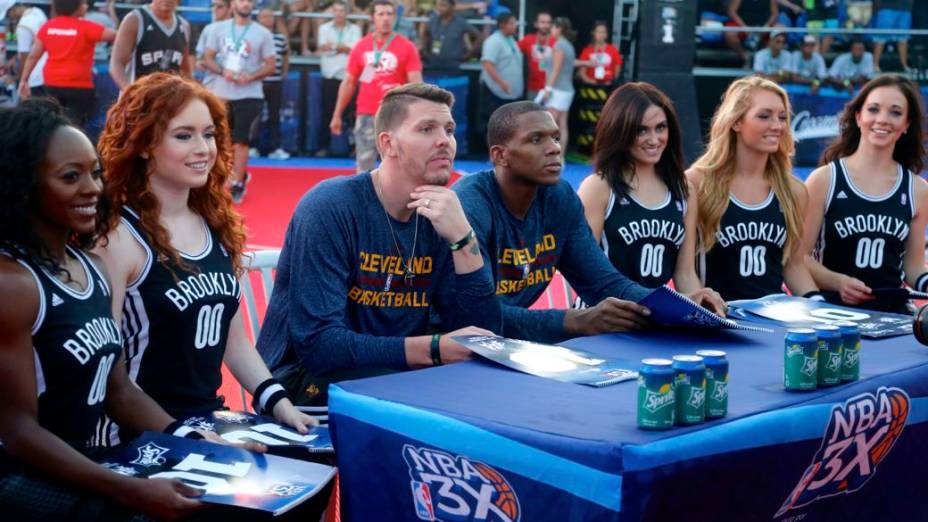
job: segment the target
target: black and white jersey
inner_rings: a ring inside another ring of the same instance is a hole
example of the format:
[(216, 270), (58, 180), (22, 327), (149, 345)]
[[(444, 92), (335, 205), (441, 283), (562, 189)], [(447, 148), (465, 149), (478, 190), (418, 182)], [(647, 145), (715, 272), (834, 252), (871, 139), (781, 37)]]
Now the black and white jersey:
[(744, 204), (731, 194), (727, 208), (721, 219), (716, 235), (716, 244), (707, 252), (701, 252), (699, 266), (703, 284), (718, 292), (724, 300), (751, 299), (782, 292), (783, 276), (782, 258), (787, 236), (786, 221), (778, 200), (772, 189), (767, 197), (760, 205), (752, 206)]
[(614, 266), (629, 278), (645, 287), (655, 288), (667, 283), (673, 276), (678, 254), (685, 236), (684, 217), (686, 210), (686, 202), (673, 197), (669, 190), (664, 201), (654, 207), (647, 207), (631, 195), (617, 198), (615, 192), (611, 193), (606, 212), (601, 240), (603, 249)]
[(904, 278), (903, 266), (910, 223), (915, 213), (913, 176), (897, 164), (898, 173), (896, 183), (890, 191), (883, 195), (875, 197), (866, 195), (856, 187), (847, 172), (847, 167), (842, 159), (831, 163), (831, 181), (826, 200), (825, 212), (817, 248), (817, 257), (824, 266), (833, 271), (859, 279), (872, 288), (897, 288), (901, 286)]
[(109, 376), (122, 348), (120, 330), (112, 317), (112, 294), (106, 279), (88, 256), (79, 250), (67, 247), (68, 255), (78, 260), (88, 282), (82, 292), (67, 285), (43, 266), (20, 259), (16, 260), (31, 273), (36, 283), (39, 295), (39, 311), (32, 328), (39, 424), (76, 449), (83, 450), (92, 444), (95, 426), (103, 411)]
[(190, 32), (189, 23), (175, 13), (173, 26), (167, 26), (151, 12), (149, 5), (133, 10), (129, 15), (137, 18), (139, 28), (136, 37), (136, 46), (130, 61), (128, 75), (131, 82), (143, 76), (157, 72), (169, 72), (180, 75), (184, 51), (188, 45)]
[(146, 262), (138, 278), (127, 286), (122, 315), (122, 325), (130, 377), (171, 415), (175, 417), (214, 410), (222, 406), (222, 398), (216, 395), (221, 383), (221, 367), (231, 321), (237, 312), (242, 289), (233, 271), (231, 258), (204, 221), (208, 241), (200, 253), (180, 255), (184, 261), (196, 269), (188, 272), (159, 257), (145, 236), (136, 213), (126, 208), (122, 216), (122, 222), (146, 252)]

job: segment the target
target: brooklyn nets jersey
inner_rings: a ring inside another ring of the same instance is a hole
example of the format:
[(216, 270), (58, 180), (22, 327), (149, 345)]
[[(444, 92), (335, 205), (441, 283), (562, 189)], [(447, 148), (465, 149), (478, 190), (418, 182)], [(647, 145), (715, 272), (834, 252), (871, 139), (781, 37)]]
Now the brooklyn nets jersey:
[(716, 234), (716, 242), (710, 251), (700, 253), (700, 270), (704, 285), (718, 292), (724, 300), (751, 299), (782, 292), (783, 275), (782, 266), (782, 257), (787, 235), (785, 217), (772, 189), (765, 201), (755, 206), (749, 206), (739, 201), (732, 195)]
[(136, 213), (128, 209), (123, 213), (122, 221), (147, 254), (146, 264), (139, 277), (128, 285), (123, 309), (122, 322), (130, 377), (171, 415), (177, 417), (213, 410), (222, 406), (223, 402), (217, 391), (221, 383), (221, 366), (231, 321), (238, 308), (241, 288), (232, 268), (232, 261), (214, 233), (203, 223), (208, 239), (203, 251), (193, 254), (180, 254), (185, 262), (196, 269), (192, 273), (175, 266), (167, 267), (170, 261), (160, 259), (143, 232)]
[(679, 250), (683, 242), (685, 233), (684, 222), (686, 202), (675, 199), (669, 190), (665, 200), (655, 207), (647, 207), (630, 195), (617, 199), (614, 191), (610, 196), (601, 239), (603, 249), (614, 266), (630, 279), (646, 287), (655, 288), (669, 282), (673, 275)]
[(855, 187), (847, 172), (846, 165), (842, 160), (831, 163), (831, 182), (827, 197), (824, 217), (817, 249), (818, 258), (827, 269), (859, 279), (872, 288), (899, 288), (904, 278), (903, 265), (910, 223), (915, 211), (913, 194), (914, 182), (912, 175), (897, 164), (898, 173), (896, 184), (888, 193), (877, 197), (868, 196)]
[(144, 6), (133, 11), (130, 15), (137, 16), (139, 27), (136, 37), (136, 46), (130, 61), (128, 75), (131, 82), (143, 76), (157, 72), (169, 72), (180, 75), (184, 51), (188, 46), (190, 31), (188, 21), (175, 14), (173, 27), (167, 26), (153, 14), (148, 6)]
[(42, 266), (20, 259), (16, 260), (31, 273), (37, 285), (39, 294), (39, 310), (32, 332), (38, 404), (38, 423), (76, 449), (83, 450), (91, 444), (98, 418), (102, 415), (109, 376), (122, 348), (120, 331), (112, 316), (112, 298), (110, 288), (105, 278), (85, 253), (68, 247), (67, 253), (78, 260), (87, 282), (86, 287), (81, 291), (67, 285)]

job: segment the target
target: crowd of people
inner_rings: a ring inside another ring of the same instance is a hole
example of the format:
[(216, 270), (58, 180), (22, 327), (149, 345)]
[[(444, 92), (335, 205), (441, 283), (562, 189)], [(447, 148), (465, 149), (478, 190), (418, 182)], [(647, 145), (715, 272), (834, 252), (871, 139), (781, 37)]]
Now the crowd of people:
[[(902, 72), (911, 72), (909, 61), (909, 32), (913, 26), (913, 10), (917, 3), (913, 0), (700, 0), (701, 25), (708, 27), (714, 26), (768, 28), (807, 28), (812, 38), (803, 39), (801, 32), (782, 35), (789, 45), (801, 45), (801, 51), (805, 53), (805, 46), (814, 40), (822, 54), (828, 54), (836, 41), (849, 46), (871, 44), (873, 53), (868, 67), (874, 72), (881, 72), (881, 63), (887, 44), (894, 44)], [(728, 47), (735, 51), (747, 69), (751, 69), (751, 51), (760, 51), (769, 33), (752, 33), (732, 31), (722, 33), (722, 39)], [(898, 33), (879, 33), (868, 36), (866, 42), (857, 36), (849, 38), (826, 30), (839, 28), (874, 29), (885, 31), (899, 30)], [(757, 70), (756, 57), (753, 69)]]

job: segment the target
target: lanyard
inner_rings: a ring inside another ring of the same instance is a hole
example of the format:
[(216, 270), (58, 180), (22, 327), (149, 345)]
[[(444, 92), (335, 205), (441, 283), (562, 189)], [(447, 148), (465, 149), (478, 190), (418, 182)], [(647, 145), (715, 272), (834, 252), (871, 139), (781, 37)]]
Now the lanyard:
[(507, 36), (503, 38), (505, 39), (504, 40), (508, 45), (514, 55), (515, 55), (519, 52), (516, 48), (515, 42), (513, 37), (511, 36)]
[(376, 38), (372, 36), (372, 46), (374, 51), (374, 55), (373, 66), (378, 69), (380, 60), (383, 53), (388, 47), (393, 40), (396, 33), (391, 33), (390, 37), (388, 38), (380, 49), (377, 48)]
[(243, 31), (240, 36), (236, 37), (235, 34), (235, 23), (234, 20), (230, 26), (230, 34), (232, 38), (234, 51), (239, 52), (240, 45), (246, 34), (250, 28), (252, 22), (248, 23)]

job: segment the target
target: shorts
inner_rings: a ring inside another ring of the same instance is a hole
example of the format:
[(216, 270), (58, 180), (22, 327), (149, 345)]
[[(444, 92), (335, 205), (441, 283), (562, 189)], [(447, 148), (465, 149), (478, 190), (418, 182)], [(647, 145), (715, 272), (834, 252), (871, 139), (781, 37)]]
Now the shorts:
[(547, 99), (544, 104), (544, 108), (552, 109), (561, 112), (568, 112), (570, 108), (576, 91), (567, 91), (555, 89), (552, 89)]
[[(912, 15), (911, 11), (905, 11), (889, 9), (880, 9), (876, 14), (874, 28), (879, 29), (899, 29), (910, 30), (912, 26)], [(896, 34), (879, 34), (872, 37), (872, 41), (883, 43), (888, 41), (901, 42), (905, 42), (909, 40), (909, 35), (904, 33)]]
[(357, 171), (359, 173), (374, 169), (379, 156), (377, 150), (374, 129), (374, 116), (370, 115), (363, 115), (359, 114), (356, 118), (354, 131), (355, 139), (355, 147)]
[(819, 29), (835, 29), (839, 27), (838, 19), (825, 19), (823, 20), (807, 20), (806, 27), (810, 29), (810, 34), (818, 36), (835, 36), (833, 33), (820, 33)]
[(256, 136), (261, 114), (264, 104), (264, 99), (249, 98), (238, 100), (229, 100), (227, 101), (231, 134), (231, 140), (233, 144), (240, 144), (249, 145)]

